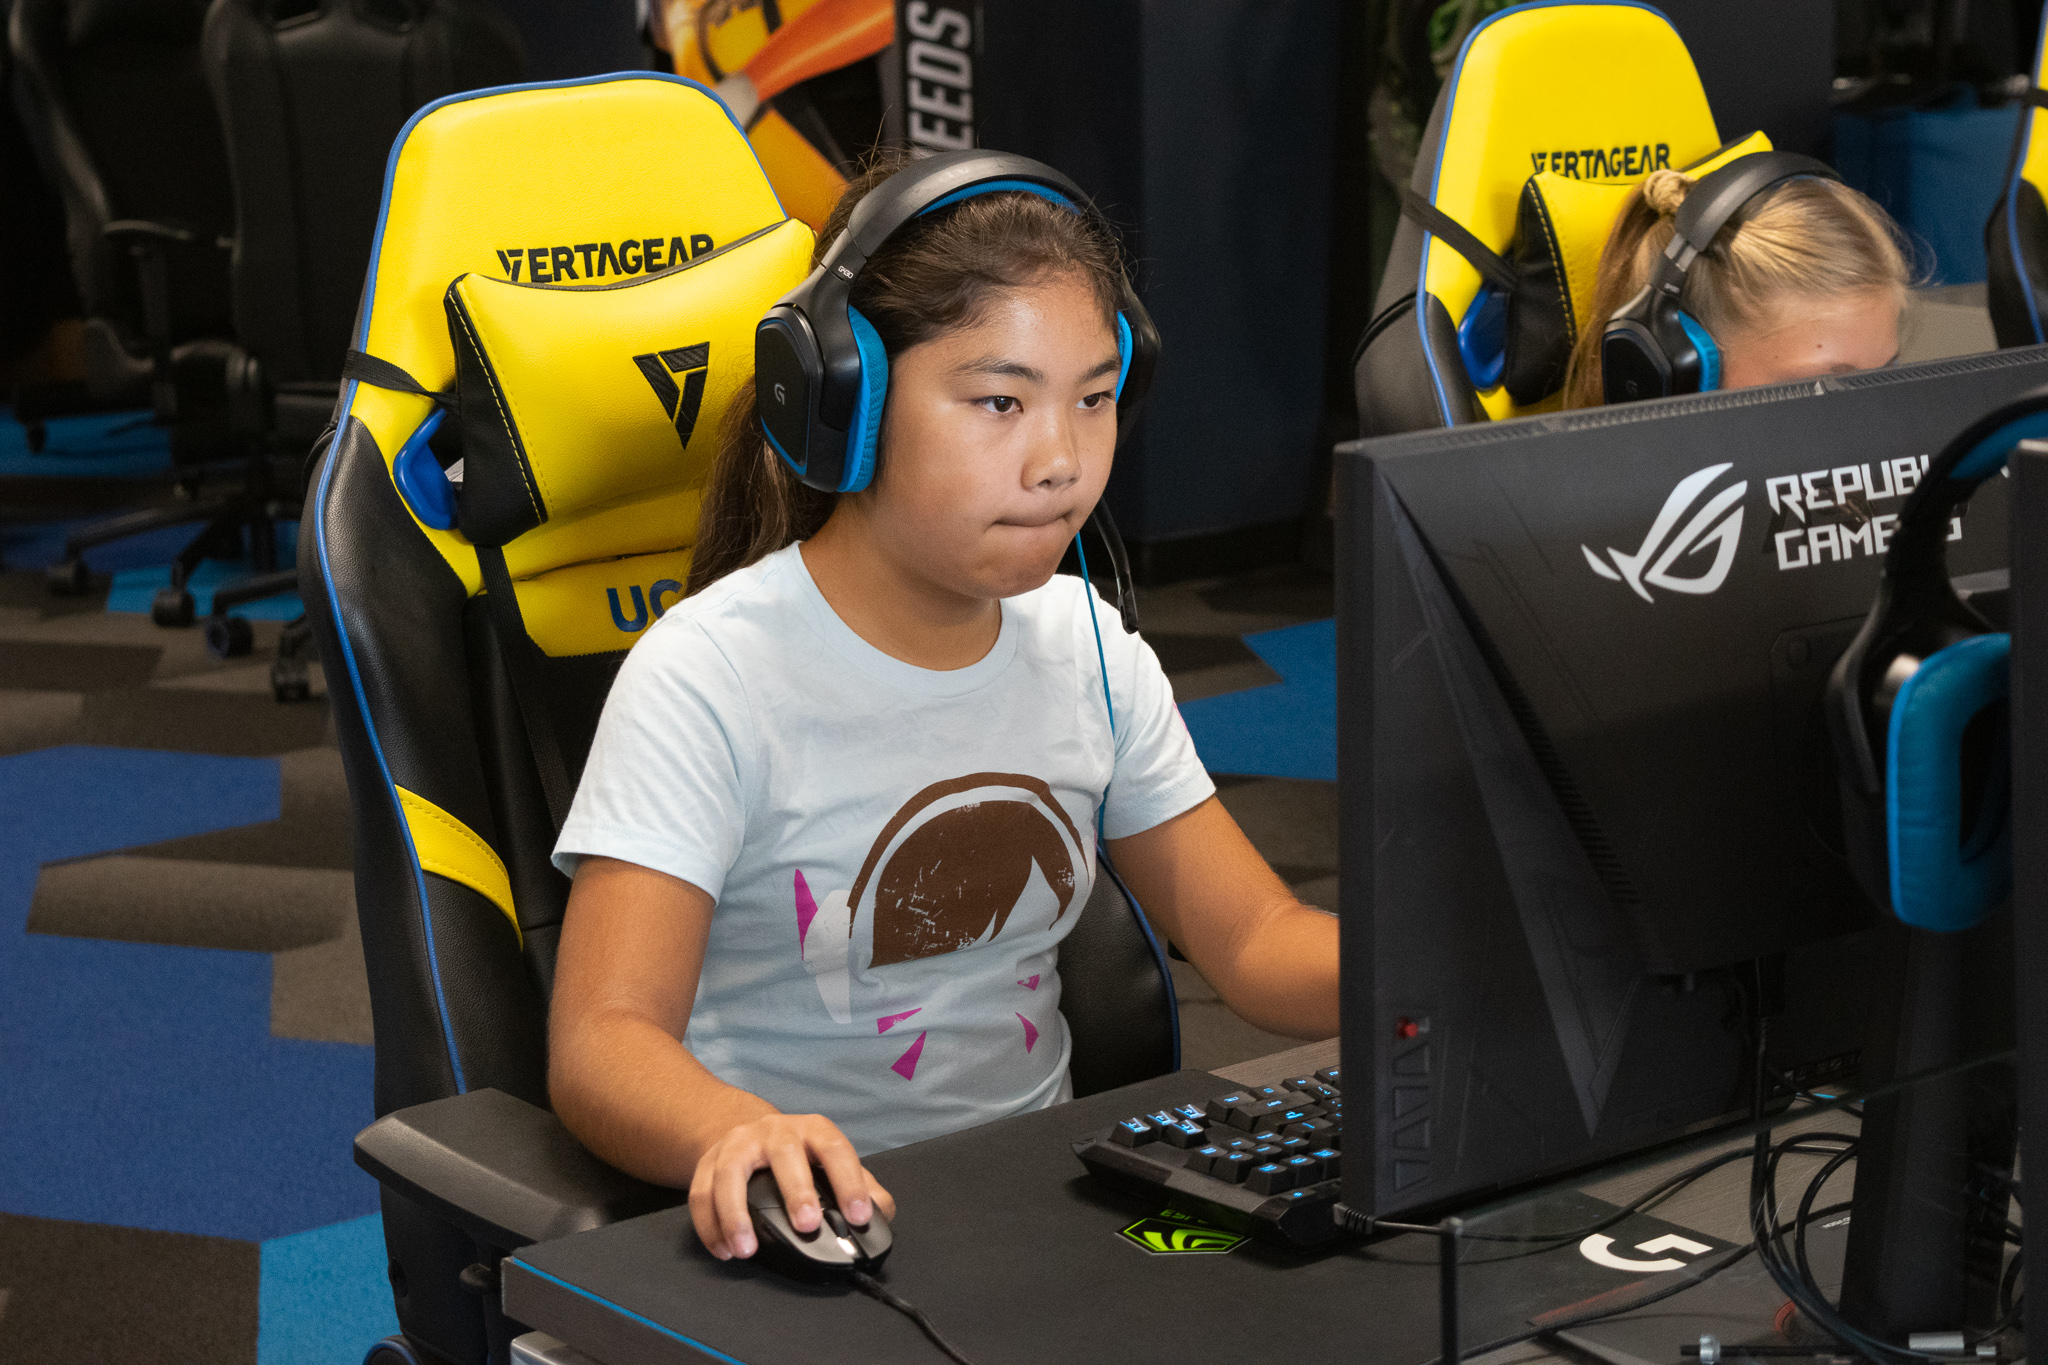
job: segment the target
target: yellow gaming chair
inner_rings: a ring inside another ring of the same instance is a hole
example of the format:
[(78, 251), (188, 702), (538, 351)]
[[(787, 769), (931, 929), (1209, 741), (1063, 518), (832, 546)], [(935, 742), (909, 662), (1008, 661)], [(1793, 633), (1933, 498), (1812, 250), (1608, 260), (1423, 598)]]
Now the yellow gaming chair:
[[(683, 594), (701, 496), (726, 411), (751, 372), (757, 319), (813, 267), (812, 229), (787, 215), (728, 110), (702, 86), (669, 75), (636, 73), (472, 92), (429, 105), (402, 130), (390, 156), (371, 263), (331, 438), (317, 451), (300, 558), (301, 589), (321, 645), (355, 820), (357, 900), (375, 1024), (377, 1122), (356, 1139), (357, 1161), (378, 1178), (401, 1336), (372, 1349), (370, 1362), (504, 1362), (519, 1327), (500, 1312), (496, 1268), (506, 1251), (682, 1199), (624, 1176), (585, 1153), (546, 1109), (546, 1009), (568, 884), (548, 859), (612, 679), (631, 644)], [(1178, 1049), (1166, 970), (1111, 878), (1101, 878), (1062, 955), (1075, 1087), (1081, 1094), (1172, 1070)]]
[(1599, 258), (1628, 190), (1660, 166), (1701, 171), (1770, 145), (1759, 133), (1722, 149), (1701, 84), (1682, 40), (1661, 13), (1643, 4), (1539, 0), (1501, 11), (1472, 30), (1430, 116), (1371, 321), (1353, 360), (1361, 436), (1372, 436), (1556, 410), (1560, 403), (1567, 359), (1589, 312)]
[(1985, 226), (1988, 272), (1988, 302), (1997, 343), (2002, 348), (2038, 344), (2048, 340), (2048, 202), (2048, 123), (2043, 122), (2048, 100), (2043, 90), (2044, 61), (2048, 61), (2048, 25), (2044, 25), (2032, 72), (2033, 86), (2021, 111), (2003, 193)]

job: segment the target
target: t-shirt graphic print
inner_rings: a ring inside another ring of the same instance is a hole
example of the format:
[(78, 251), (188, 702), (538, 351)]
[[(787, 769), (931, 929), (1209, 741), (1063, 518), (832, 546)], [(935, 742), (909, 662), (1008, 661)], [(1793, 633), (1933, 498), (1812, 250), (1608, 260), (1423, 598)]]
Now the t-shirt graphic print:
[[(936, 783), (916, 794), (893, 815), (874, 840), (851, 890), (834, 890), (821, 903), (813, 901), (800, 870), (794, 882), (802, 959), (834, 1021), (848, 1024), (852, 1016), (849, 956), (857, 928), (866, 924), (871, 970), (993, 943), (1014, 921), (1018, 938), (1045, 933), (1076, 909), (1092, 877), (1087, 848), (1075, 823), (1044, 780), (1020, 774), (983, 772)], [(900, 1075), (913, 1075), (929, 1029), (921, 1029), (908, 1051), (891, 1065)], [(1031, 1053), (1041, 1031), (1028, 1012), (1017, 1010), (1022, 1048)], [(923, 1011), (915, 1007), (876, 1019), (881, 1033)], [(1046, 972), (1038, 970), (1015, 984), (1035, 994)]]
[(586, 853), (632, 861), (701, 887), (716, 903), (684, 1045), (715, 1075), (788, 1111), (824, 1113), (867, 1153), (1066, 1099), (1071, 1042), (1059, 1010), (1058, 954), (1093, 886), (1097, 811), (1108, 839), (1142, 832), (1198, 804), (1212, 793), (1152, 651), (1097, 600), (1117, 727), (1112, 738), (1083, 584), (1065, 577), (1005, 602), (996, 646), (969, 668), (940, 672), (916, 668), (869, 646), (829, 608), (793, 545), (677, 604), (649, 628), (620, 671), (554, 858), (566, 872)]

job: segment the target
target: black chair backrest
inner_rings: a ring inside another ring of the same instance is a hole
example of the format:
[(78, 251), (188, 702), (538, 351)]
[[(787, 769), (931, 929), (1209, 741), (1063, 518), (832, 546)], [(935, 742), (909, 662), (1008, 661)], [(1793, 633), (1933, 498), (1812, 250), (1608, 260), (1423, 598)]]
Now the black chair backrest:
[(105, 224), (124, 219), (167, 223), (192, 230), (195, 244), (169, 253), (172, 339), (225, 335), (230, 327), (226, 252), (217, 248), (232, 229), (233, 199), (223, 140), (199, 60), (199, 39), (207, 0), (16, 0), (9, 26), (17, 96), (24, 121), (58, 184), (64, 204), (72, 268), (88, 312), (140, 332), (142, 317), (137, 270), (125, 250), (102, 240)]
[(338, 381), (368, 267), (387, 157), (408, 117), (443, 95), (517, 81), (525, 64), (517, 32), (486, 0), (214, 0), (206, 15), (201, 55), (225, 137), (236, 192), (233, 316), (237, 336), (275, 382)]

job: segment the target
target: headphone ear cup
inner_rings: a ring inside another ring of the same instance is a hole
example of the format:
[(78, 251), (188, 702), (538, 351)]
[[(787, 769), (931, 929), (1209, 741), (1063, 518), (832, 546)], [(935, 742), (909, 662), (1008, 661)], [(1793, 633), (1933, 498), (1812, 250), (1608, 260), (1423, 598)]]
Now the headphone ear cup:
[(1711, 392), (1719, 389), (1721, 376), (1721, 359), (1717, 345), (1708, 330), (1683, 310), (1674, 310), (1675, 318), (1698, 356), (1699, 380), (1696, 392)]
[(2011, 892), (2009, 769), (1995, 759), (1975, 767), (1985, 773), (1974, 829), (1964, 830), (1963, 754), (1965, 731), (1981, 712), (2009, 697), (2010, 636), (1993, 632), (1972, 637), (1931, 653), (1900, 689), (1892, 705), (1886, 753), (1886, 819), (1892, 909), (1903, 922), (1928, 930), (1955, 931), (1972, 927), (1990, 914)]
[(858, 310), (848, 306), (848, 316), (861, 361), (860, 388), (848, 433), (844, 473), (839, 488), (840, 492), (858, 492), (868, 487), (874, 474), (879, 428), (885, 404), (888, 382), (888, 355), (876, 329)]

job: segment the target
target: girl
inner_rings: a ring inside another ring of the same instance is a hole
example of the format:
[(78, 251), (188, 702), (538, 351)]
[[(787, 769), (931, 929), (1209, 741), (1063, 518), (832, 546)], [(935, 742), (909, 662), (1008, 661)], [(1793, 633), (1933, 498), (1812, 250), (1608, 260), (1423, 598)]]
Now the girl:
[[(1865, 196), (1837, 182), (1813, 177), (1787, 180), (1757, 196), (1723, 229), (1687, 273), (1682, 305), (1714, 338), (1722, 359), (1720, 387), (1727, 389), (1808, 379), (1889, 365), (1897, 356), (1899, 319), (1911, 280), (1898, 230), (1883, 210)], [(1600, 344), (1606, 322), (1641, 291), (1673, 234), (1672, 219), (1696, 182), (1682, 171), (1658, 170), (1630, 196), (1601, 257), (1591, 316), (1601, 325), (1583, 328), (1569, 362), (1565, 392), (1567, 408), (1593, 407), (1603, 401)]]
[[(1097, 821), (1117, 866), (1153, 921), (1242, 1017), (1271, 1031), (1321, 1038), (1337, 1032), (1337, 922), (1295, 900), (1215, 799), (1152, 650), (1117, 627), (1094, 631), (1083, 584), (1054, 570), (1106, 485), (1116, 438), (1118, 248), (1097, 219), (1027, 192), (997, 190), (918, 217), (873, 252), (850, 292), (889, 357), (878, 472), (869, 490), (833, 495), (806, 489), (762, 441), (749, 393), (735, 403), (703, 512), (688, 596), (649, 630), (620, 671), (555, 857), (574, 876), (551, 1011), (551, 1095), (559, 1116), (596, 1154), (645, 1179), (688, 1187), (697, 1233), (718, 1258), (754, 1254), (744, 1186), (755, 1169), (772, 1168), (799, 1230), (819, 1225), (814, 1162), (854, 1223), (894, 1203), (859, 1162), (862, 1155), (1070, 1098), (1056, 957), (1089, 894)], [(820, 237), (820, 259), (864, 195), (896, 168), (884, 163), (851, 184)]]

